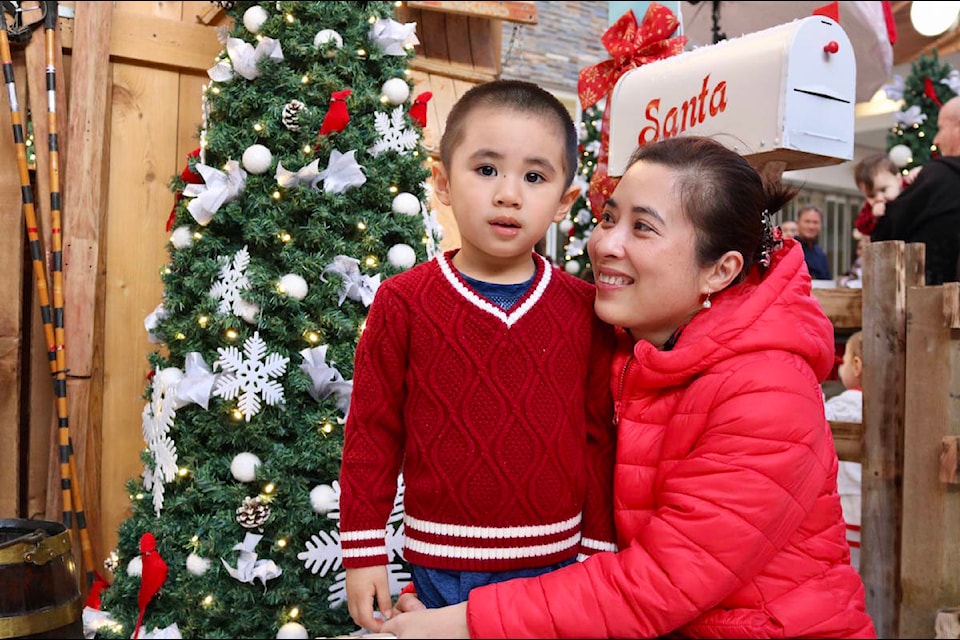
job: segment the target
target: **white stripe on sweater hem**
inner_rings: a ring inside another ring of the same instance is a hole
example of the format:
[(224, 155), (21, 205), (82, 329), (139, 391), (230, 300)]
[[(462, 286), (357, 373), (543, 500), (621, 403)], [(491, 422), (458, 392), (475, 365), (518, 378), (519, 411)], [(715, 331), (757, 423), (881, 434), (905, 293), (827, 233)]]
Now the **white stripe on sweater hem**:
[(601, 551), (611, 551), (615, 552), (618, 550), (618, 546), (614, 543), (584, 537), (581, 541), (581, 545), (586, 548)]
[(546, 556), (561, 552), (579, 543), (579, 534), (558, 542), (547, 544), (522, 547), (469, 547), (428, 543), (407, 537), (405, 542), (408, 549), (421, 555), (446, 558), (478, 560), (505, 560)]
[(404, 516), (404, 525), (411, 530), (433, 535), (469, 538), (487, 539), (532, 538), (547, 536), (565, 532), (575, 528), (579, 525), (583, 514), (579, 514), (562, 522), (538, 525), (507, 527), (487, 527), (446, 524), (419, 519), (408, 515)]
[(372, 539), (376, 540), (385, 538), (386, 533), (386, 529), (375, 530), (367, 530), (340, 532), (340, 538), (342, 542), (351, 542), (359, 540)]
[(460, 281), (454, 273), (444, 254), (437, 254), (437, 260), (443, 274), (450, 283), (464, 298), (475, 306), (504, 322), (509, 328), (526, 314), (529, 310), (542, 296), (551, 279), (552, 273), (552, 267), (546, 258), (537, 254), (533, 254), (544, 263), (544, 272), (534, 291), (524, 302), (521, 306), (508, 315), (502, 309), (477, 295)]
[(353, 558), (368, 557), (387, 554), (386, 546), (382, 546), (378, 547), (370, 547), (350, 549), (342, 549), (342, 556), (345, 558)]

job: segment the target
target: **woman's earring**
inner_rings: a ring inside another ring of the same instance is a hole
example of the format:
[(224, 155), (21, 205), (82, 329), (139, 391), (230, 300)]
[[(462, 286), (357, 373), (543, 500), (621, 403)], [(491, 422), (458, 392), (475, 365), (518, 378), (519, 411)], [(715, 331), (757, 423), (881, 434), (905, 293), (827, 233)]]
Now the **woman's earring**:
[(710, 296), (711, 292), (707, 289), (706, 297), (702, 304), (703, 309), (707, 309), (711, 308), (712, 304), (710, 300)]

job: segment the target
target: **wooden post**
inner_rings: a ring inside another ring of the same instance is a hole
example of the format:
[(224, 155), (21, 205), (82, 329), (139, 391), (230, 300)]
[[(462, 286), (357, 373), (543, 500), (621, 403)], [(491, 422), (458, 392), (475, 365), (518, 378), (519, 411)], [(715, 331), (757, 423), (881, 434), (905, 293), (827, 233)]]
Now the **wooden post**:
[(900, 638), (932, 637), (937, 626), (938, 609), (956, 606), (960, 600), (960, 506), (960, 497), (951, 486), (943, 483), (940, 476), (941, 444), (944, 440), (953, 445), (953, 470), (956, 474), (956, 438), (960, 431), (960, 339), (953, 337), (949, 318), (944, 317), (945, 300), (960, 297), (960, 283), (949, 283), (941, 286), (912, 288), (908, 292), (906, 350), (906, 390), (904, 442), (902, 555), (901, 560), (902, 602), (900, 609)]
[[(98, 563), (103, 558), (100, 531), (101, 406), (102, 402), (102, 353), (104, 282), (101, 248), (109, 157), (107, 124), (109, 116), (110, 77), (109, 40), (102, 35), (111, 32), (113, 2), (77, 3), (73, 28), (74, 42), (67, 137), (71, 143), (65, 165), (63, 217), (64, 221), (65, 339), (68, 364), (69, 421), (80, 485), (93, 558)], [(86, 573), (99, 567), (83, 567)]]
[(923, 284), (924, 263), (923, 244), (906, 245), (900, 241), (885, 241), (868, 244), (864, 251), (863, 294), (863, 355), (866, 366), (863, 376), (864, 414), (864, 439), (862, 461), (862, 518), (860, 571), (865, 585), (867, 610), (873, 619), (878, 638), (898, 638), (900, 594), (900, 548), (901, 540), (904, 406), (907, 287)]

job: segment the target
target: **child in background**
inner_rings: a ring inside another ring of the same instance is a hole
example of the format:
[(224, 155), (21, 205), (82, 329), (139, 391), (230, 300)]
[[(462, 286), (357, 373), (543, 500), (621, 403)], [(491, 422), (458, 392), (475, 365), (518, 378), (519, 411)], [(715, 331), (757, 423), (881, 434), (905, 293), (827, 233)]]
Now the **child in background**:
[(614, 331), (594, 315), (595, 287), (556, 268), (533, 250), (553, 222), (563, 221), (579, 193), (571, 183), (577, 169), (578, 134), (567, 110), (555, 97), (533, 84), (519, 81), (496, 81), (475, 86), (463, 95), (450, 112), (440, 146), (441, 161), (433, 164), (434, 193), (453, 210), (463, 246), (385, 280), (376, 292), (356, 354), (351, 405), (344, 433), (340, 530), (349, 611), (357, 625), (377, 632), (391, 612), (385, 531), (401, 469), (405, 484), (404, 550), (418, 598), (431, 608), (463, 602), (472, 588), (520, 576), (537, 576), (602, 550), (615, 550), (612, 497), (614, 441), (610, 376)]
[[(846, 343), (843, 361), (839, 368), (839, 378), (846, 389), (841, 393), (825, 401), (825, 412), (827, 420), (862, 423), (862, 376), (863, 370), (862, 347), (862, 331), (857, 331), (849, 337)], [(861, 503), (861, 463), (840, 460), (837, 481), (844, 520), (847, 528), (847, 538), (851, 554), (851, 565), (859, 570), (860, 548)]]
[(784, 239), (795, 238), (798, 234), (798, 226), (796, 220), (784, 220), (780, 225), (782, 236)]
[(856, 184), (866, 200), (854, 223), (855, 228), (865, 235), (870, 235), (876, 226), (878, 218), (884, 216), (886, 203), (895, 199), (914, 179), (921, 168), (916, 166), (904, 177), (886, 154), (880, 152), (864, 158), (854, 166), (854, 175)]

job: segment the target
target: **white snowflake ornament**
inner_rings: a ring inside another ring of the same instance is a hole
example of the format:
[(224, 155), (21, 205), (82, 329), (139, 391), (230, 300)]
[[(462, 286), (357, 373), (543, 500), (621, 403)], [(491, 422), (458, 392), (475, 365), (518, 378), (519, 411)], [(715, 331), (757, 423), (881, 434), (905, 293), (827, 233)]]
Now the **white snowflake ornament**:
[(239, 305), (241, 292), (249, 289), (250, 285), (246, 275), (246, 269), (250, 261), (250, 257), (247, 247), (245, 246), (228, 261), (222, 255), (219, 260), (223, 263), (220, 270), (220, 279), (211, 287), (209, 295), (219, 301), (218, 309), (220, 313), (231, 313), (243, 318), (244, 309)]
[(283, 404), (285, 400), (282, 385), (271, 378), (277, 378), (284, 374), (289, 358), (275, 353), (267, 354), (267, 345), (260, 337), (257, 331), (253, 336), (245, 340), (243, 355), (236, 347), (218, 348), (219, 358), (214, 364), (215, 370), (218, 366), (224, 368), (224, 373), (218, 380), (213, 394), (226, 400), (238, 398), (237, 406), (247, 422), (260, 411), (263, 401), (272, 406)]
[(406, 121), (404, 117), (404, 109), (402, 105), (396, 107), (389, 116), (383, 112), (374, 113), (375, 123), (375, 128), (380, 137), (368, 151), (374, 157), (385, 151), (392, 150), (402, 155), (416, 148), (419, 140), (419, 134), (414, 128), (406, 128)]
[(145, 489), (151, 492), (155, 512), (158, 517), (163, 507), (164, 484), (174, 480), (177, 470), (177, 453), (175, 445), (169, 433), (174, 424), (176, 413), (176, 385), (168, 386), (164, 385), (162, 371), (155, 368), (151, 398), (142, 411), (142, 429), (143, 437), (148, 449), (153, 456), (153, 466), (145, 466), (142, 476)]

